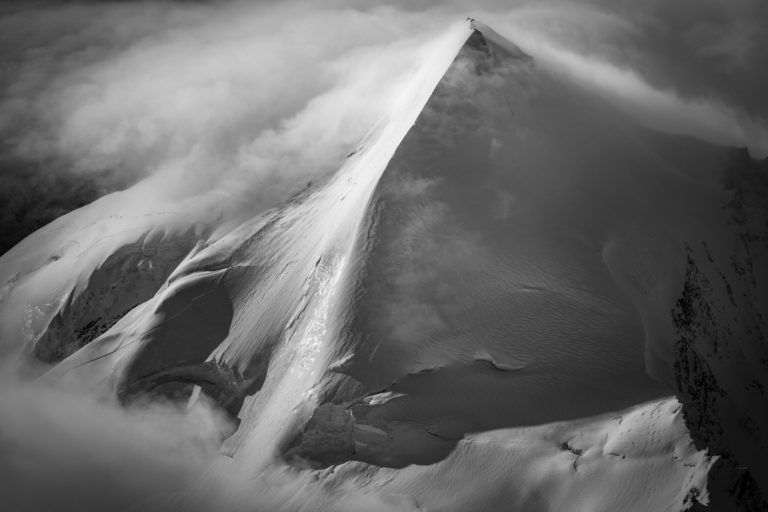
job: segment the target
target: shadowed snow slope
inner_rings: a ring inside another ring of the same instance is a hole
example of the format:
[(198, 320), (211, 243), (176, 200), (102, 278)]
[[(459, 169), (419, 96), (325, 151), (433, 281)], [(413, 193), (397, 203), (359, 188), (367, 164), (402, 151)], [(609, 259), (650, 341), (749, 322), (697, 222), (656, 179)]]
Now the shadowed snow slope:
[[(703, 408), (688, 380), (710, 371), (682, 372), (680, 360), (692, 357), (698, 332), (671, 311), (694, 285), (691, 268), (706, 250), (718, 262), (742, 251), (743, 237), (725, 208), (738, 188), (722, 186), (729, 155), (724, 148), (646, 130), (581, 89), (539, 70), (528, 55), (481, 24), (470, 22), (450, 30), (426, 55), (390, 116), (381, 120), (334, 172), (272, 209), (261, 212), (232, 212), (219, 191), (167, 205), (136, 207), (137, 199), (151, 190), (151, 180), (72, 212), (29, 237), (0, 259), (2, 351), (10, 358), (38, 361), (42, 382), (87, 384), (97, 393), (127, 402), (157, 395), (195, 405), (203, 392), (240, 424), (197, 485), (171, 499), (180, 507), (307, 510), (501, 510), (551, 511), (678, 510), (707, 499), (708, 445), (764, 476), (765, 446), (731, 448), (738, 429), (690, 436), (683, 421)], [(727, 410), (750, 419), (756, 430), (768, 428), (760, 408), (766, 361), (760, 335), (745, 336), (738, 356), (722, 355), (712, 378), (735, 397)], [(709, 263), (703, 272), (722, 275), (713, 302), (730, 286), (755, 290), (739, 308), (765, 333), (765, 275), (753, 270), (751, 279)], [(744, 357), (755, 358), (744, 380), (730, 379)], [(758, 269), (767, 252), (753, 247), (750, 268)], [(724, 319), (738, 303), (717, 310)], [(680, 391), (683, 406), (669, 396)]]

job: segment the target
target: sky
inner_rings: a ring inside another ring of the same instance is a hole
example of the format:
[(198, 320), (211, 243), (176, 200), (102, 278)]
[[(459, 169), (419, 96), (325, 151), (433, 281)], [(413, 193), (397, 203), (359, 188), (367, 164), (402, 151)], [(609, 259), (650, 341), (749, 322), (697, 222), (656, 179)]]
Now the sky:
[(265, 206), (334, 166), (383, 114), (422, 47), (455, 22), (472, 15), (523, 47), (540, 65), (592, 89), (653, 128), (696, 136), (719, 144), (749, 147), (756, 157), (768, 157), (768, 95), (762, 93), (768, 83), (768, 4), (759, 0), (648, 0), (448, 1), (177, 1), (109, 1), (4, 2), (0, 8), (0, 233), (0, 252), (5, 252), (22, 237), (65, 212), (158, 172), (178, 176), (166, 188), (184, 196), (226, 181), (247, 187)]

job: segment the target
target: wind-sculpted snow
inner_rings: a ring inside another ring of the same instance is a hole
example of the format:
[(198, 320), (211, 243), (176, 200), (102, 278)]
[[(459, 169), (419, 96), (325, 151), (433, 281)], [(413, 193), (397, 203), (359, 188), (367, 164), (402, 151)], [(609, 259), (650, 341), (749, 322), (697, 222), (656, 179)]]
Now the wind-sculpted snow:
[[(264, 212), (241, 209), (243, 203), (222, 201), (221, 190), (166, 206), (135, 206), (151, 180), (65, 216), (35, 234), (1, 258), (3, 287), (0, 309), (3, 349), (20, 361), (36, 360), (42, 382), (62, 387), (85, 384), (98, 396), (130, 408), (168, 400), (195, 414), (210, 403), (237, 427), (195, 483), (170, 496), (140, 496), (155, 508), (256, 510), (500, 510), (552, 511), (677, 510), (707, 502), (706, 476), (716, 461), (690, 418), (710, 414), (695, 390), (705, 376), (682, 363), (701, 356), (694, 333), (704, 306), (673, 318), (669, 311), (681, 300), (690, 306), (695, 288), (703, 304), (722, 299), (724, 291), (704, 288), (692, 264), (710, 277), (716, 266), (700, 263), (699, 247), (708, 247), (716, 261), (730, 261), (735, 221), (722, 208), (733, 194), (720, 183), (728, 151), (698, 141), (656, 133), (639, 126), (589, 94), (539, 69), (533, 59), (480, 23), (471, 22), (451, 30), (419, 68), (391, 114), (380, 121), (339, 166), (281, 204)], [(751, 274), (723, 281), (723, 290), (763, 290), (765, 279), (749, 239), (732, 262), (742, 269), (749, 254)], [(745, 358), (723, 359), (722, 376)], [(759, 385), (741, 405), (753, 412)], [(732, 385), (718, 373), (712, 390)], [(749, 318), (757, 318), (761, 302), (750, 302)], [(757, 350), (752, 338), (741, 349)], [(671, 394), (683, 392), (682, 406)]]

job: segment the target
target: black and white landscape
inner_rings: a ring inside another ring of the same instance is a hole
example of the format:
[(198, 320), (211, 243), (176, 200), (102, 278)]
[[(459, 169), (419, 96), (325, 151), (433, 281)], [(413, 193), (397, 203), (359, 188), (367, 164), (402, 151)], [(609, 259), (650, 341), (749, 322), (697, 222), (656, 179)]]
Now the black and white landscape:
[(0, 7), (0, 194), (2, 198), (0, 282), (0, 509), (12, 511), (516, 511), (529, 512), (768, 511), (768, 88), (768, 6), (756, 1), (584, 2), (373, 3), (361, 2), (13, 2)]

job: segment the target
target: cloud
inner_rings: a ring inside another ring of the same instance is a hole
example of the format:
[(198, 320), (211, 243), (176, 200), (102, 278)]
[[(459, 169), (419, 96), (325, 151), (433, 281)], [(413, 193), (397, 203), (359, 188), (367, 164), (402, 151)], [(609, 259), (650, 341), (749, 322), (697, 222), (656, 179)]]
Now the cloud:
[[(653, 82), (664, 69), (664, 51), (679, 52), (692, 44), (687, 57), (674, 62), (694, 76), (703, 66), (690, 64), (726, 56), (733, 65), (748, 66), (759, 47), (764, 28), (743, 16), (754, 14), (740, 1), (731, 9), (719, 9), (712, 1), (692, 12), (689, 28), (664, 48), (655, 48), (656, 33), (678, 29), (680, 13), (659, 2), (647, 2), (639, 8), (627, 3), (549, 2), (532, 6), (520, 1), (514, 7), (493, 1), (464, 4), (421, 2), (404, 11), (402, 1), (384, 7), (348, 2), (191, 2), (85, 3), (43, 4), (6, 15), (0, 21), (7, 77), (0, 107), (0, 135), (9, 151), (25, 159), (61, 156), (76, 172), (119, 173), (126, 183), (168, 166), (201, 167), (197, 174), (208, 177), (237, 168), (264, 175), (264, 164), (303, 165), (289, 157), (311, 150), (304, 158), (326, 167), (355, 142), (382, 113), (387, 103), (379, 100), (412, 58), (403, 46), (417, 47), (443, 27), (473, 10), (497, 23), (499, 11), (509, 20), (518, 19), (538, 40), (530, 51), (562, 45), (592, 65), (585, 73), (624, 60), (623, 69), (654, 90)], [(727, 88), (713, 87), (693, 103), (714, 100), (728, 105)], [(296, 137), (321, 136), (322, 146), (292, 140)], [(669, 88), (674, 98), (691, 99), (683, 86)], [(629, 96), (639, 90), (624, 80)], [(573, 72), (575, 59), (560, 63)]]
[[(402, 81), (407, 78), (425, 43), (446, 27), (439, 21), (431, 23), (420, 15), (387, 8), (360, 10), (343, 7), (319, 7), (301, 3), (193, 3), (145, 2), (40, 4), (26, 8), (9, 9), (0, 20), (3, 72), (0, 81), (0, 155), (7, 164), (4, 179), (24, 206), (48, 195), (48, 181), (67, 182), (58, 192), (68, 197), (60, 202), (76, 208), (93, 200), (95, 195), (67, 191), (86, 187), (102, 193), (125, 187), (149, 175), (163, 175), (167, 200), (227, 186), (250, 193), (240, 201), (257, 209), (267, 207), (290, 195), (310, 179), (334, 169), (390, 105)], [(36, 211), (16, 206), (6, 209), (3, 231), (10, 234), (5, 250), (32, 230), (62, 213), (56, 205)]]
[(85, 389), (49, 385), (20, 378), (5, 364), (0, 371), (0, 484), (4, 507), (21, 512), (45, 510), (122, 510), (143, 500), (149, 501), (181, 489), (197, 478), (218, 452), (220, 440), (233, 428), (221, 413), (202, 403), (189, 412), (168, 404), (146, 404), (126, 409)]
[[(755, 1), (681, 3), (678, 8), (657, 0), (642, 2), (571, 1), (389, 2), (324, 1), (252, 2), (222, 0), (210, 2), (50, 2), (5, 4), (0, 12), (0, 158), (36, 173), (15, 173), (16, 189), (35, 200), (34, 188), (45, 188), (38, 174), (54, 172), (73, 184), (91, 180), (98, 194), (125, 187), (149, 175), (171, 176), (161, 184), (172, 197), (186, 197), (224, 186), (248, 191), (240, 202), (256, 209), (268, 207), (333, 169), (387, 110), (422, 55), (425, 44), (465, 15), (475, 15), (522, 45), (547, 66), (592, 88), (654, 127), (703, 137), (718, 143), (750, 146), (764, 155), (768, 100), (762, 91), (768, 78), (767, 29), (757, 22), (767, 9)], [(63, 203), (76, 207), (93, 200), (93, 194), (75, 194)], [(34, 227), (61, 212), (55, 205), (27, 225)]]
[[(68, 5), (28, 11), (3, 19), (3, 27), (26, 26), (31, 35), (40, 38), (33, 50), (25, 46), (19, 59), (10, 66), (14, 79), (8, 87), (0, 108), (5, 130), (26, 128), (19, 136), (8, 138), (16, 154), (30, 159), (53, 153), (66, 155), (79, 170), (92, 172), (116, 168), (141, 174), (152, 171), (173, 160), (192, 155), (225, 158), (230, 165), (239, 152), (258, 151), (263, 137), (271, 146), (275, 133), (296, 131), (298, 124), (324, 124), (324, 129), (355, 144), (345, 131), (363, 134), (382, 112), (373, 101), (405, 65), (387, 58), (387, 49), (409, 62), (404, 44), (420, 45), (437, 30), (422, 25), (418, 17), (388, 9), (370, 10), (310, 8), (299, 3), (202, 5), (143, 3), (122, 5)], [(11, 41), (29, 44), (30, 34), (25, 32)], [(357, 121), (344, 115), (351, 109), (365, 117)], [(378, 69), (384, 64), (391, 66), (388, 75)]]
[(500, 23), (500, 31), (512, 34), (518, 44), (536, 57), (538, 65), (552, 73), (573, 81), (582, 87), (595, 92), (648, 126), (665, 132), (689, 135), (717, 144), (735, 146), (748, 146), (755, 155), (762, 158), (768, 156), (768, 124), (765, 119), (751, 114), (725, 103), (722, 99), (715, 97), (685, 97), (675, 91), (655, 88), (634, 70), (597, 58), (579, 53), (526, 27), (527, 18), (517, 19), (513, 14), (506, 23)]

